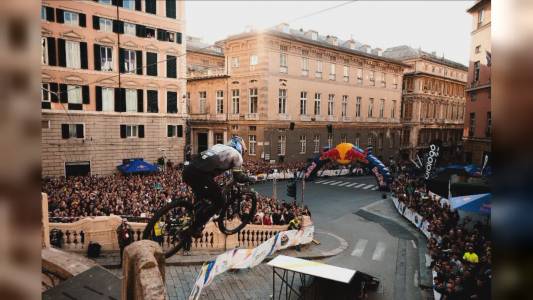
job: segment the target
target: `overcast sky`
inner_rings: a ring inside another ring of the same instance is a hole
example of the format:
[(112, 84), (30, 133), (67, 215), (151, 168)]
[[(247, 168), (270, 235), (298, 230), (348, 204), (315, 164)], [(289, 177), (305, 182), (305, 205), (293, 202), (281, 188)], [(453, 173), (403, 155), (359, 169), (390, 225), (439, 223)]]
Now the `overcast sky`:
[(264, 29), (289, 20), (291, 28), (308, 30), (313, 29), (324, 35), (334, 35), (343, 40), (352, 37), (359, 42), (384, 49), (394, 46), (405, 44), (416, 48), (420, 47), (429, 52), (436, 51), (440, 57), (443, 53), (446, 58), (468, 65), (471, 24), (471, 17), (465, 10), (473, 5), (474, 1), (358, 1), (308, 17), (296, 19), (346, 2), (326, 1), (197, 1), (185, 0), (187, 34), (204, 38), (206, 42), (211, 43), (233, 34), (243, 32), (247, 26)]

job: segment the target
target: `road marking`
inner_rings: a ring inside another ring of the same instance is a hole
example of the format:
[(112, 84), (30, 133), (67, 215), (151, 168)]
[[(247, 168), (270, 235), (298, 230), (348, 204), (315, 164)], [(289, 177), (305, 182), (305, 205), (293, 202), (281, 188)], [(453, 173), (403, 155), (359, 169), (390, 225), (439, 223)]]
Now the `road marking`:
[(374, 187), (374, 185), (368, 185), (363, 188), (364, 189), (366, 190), (372, 187)]
[(345, 186), (351, 182), (345, 182), (339, 185), (340, 186)]
[(359, 239), (354, 249), (351, 254), (351, 256), (354, 256), (361, 257), (363, 253), (368, 242), (368, 240), (364, 239)]
[(413, 278), (414, 286), (417, 287), (418, 287), (418, 270), (416, 270), (414, 274), (414, 280)]
[(327, 184), (333, 182), (329, 180), (324, 181), (320, 182), (322, 184)]
[(378, 242), (372, 256), (372, 260), (379, 261), (381, 261), (385, 252), (386, 245), (382, 242)]
[(411, 241), (413, 248), (417, 249), (416, 242), (415, 244), (414, 240), (411, 240)]
[(374, 187), (370, 190), (374, 191), (378, 190), (379, 187), (377, 186)]
[(350, 187), (357, 184), (358, 183), (351, 183), (346, 186), (346, 187)]
[(320, 181), (315, 181), (315, 183), (322, 183), (326, 181), (327, 180), (318, 180)]
[(340, 184), (338, 183), (342, 183), (342, 181), (335, 181), (329, 184), (330, 185), (334, 186)]
[(365, 186), (365, 184), (359, 184), (356, 186), (353, 187), (355, 188), (359, 188), (363, 186)]

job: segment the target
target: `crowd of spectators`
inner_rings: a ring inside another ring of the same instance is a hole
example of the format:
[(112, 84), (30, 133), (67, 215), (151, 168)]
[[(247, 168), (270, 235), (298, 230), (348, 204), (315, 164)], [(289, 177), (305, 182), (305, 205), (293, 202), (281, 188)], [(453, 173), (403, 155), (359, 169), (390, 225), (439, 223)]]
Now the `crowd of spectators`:
[(441, 294), (443, 300), (464, 299), (490, 299), (492, 258), (492, 243), (490, 239), (490, 226), (479, 221), (473, 222), (471, 218), (466, 217), (461, 220), (457, 211), (453, 211), (447, 203), (442, 204), (435, 195), (429, 196), (423, 180), (403, 173), (397, 177), (392, 188), (395, 195), (406, 207), (419, 214), (429, 223), (428, 230), (432, 235), (428, 242), (428, 248), (432, 261), (430, 266), (436, 273), (434, 280), (434, 289)]
[(276, 169), (278, 173), (287, 172), (295, 172), (304, 168), (308, 164), (304, 161), (280, 163), (276, 163), (272, 164), (266, 161), (260, 160), (245, 160), (243, 164), (243, 168), (250, 174), (254, 175), (263, 174), (267, 174), (271, 173)]
[[(119, 174), (104, 176), (52, 177), (42, 178), (42, 191), (48, 195), (49, 218), (56, 222), (71, 222), (87, 216), (106, 216), (112, 214), (131, 218), (136, 220), (148, 218), (168, 201), (172, 199), (185, 197), (193, 200), (192, 190), (182, 180), (181, 167), (168, 166), (167, 170), (152, 174), (126, 176)], [(259, 196), (256, 215), (253, 220), (253, 224), (276, 225), (287, 225), (295, 215), (311, 215), (307, 208), (301, 208), (295, 203), (289, 203), (263, 196)], [(256, 168), (248, 168), (256, 164), (247, 163), (245, 169), (250, 173), (255, 174), (269, 170), (269, 164), (261, 164)], [(279, 164), (271, 167), (280, 170), (296, 170), (302, 163), (283, 164)]]

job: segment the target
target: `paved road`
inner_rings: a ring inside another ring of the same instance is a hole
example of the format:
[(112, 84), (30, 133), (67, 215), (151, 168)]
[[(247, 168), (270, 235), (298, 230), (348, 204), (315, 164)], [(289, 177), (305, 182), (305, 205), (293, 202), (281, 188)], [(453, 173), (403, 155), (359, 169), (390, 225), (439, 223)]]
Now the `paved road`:
[[(381, 283), (377, 299), (426, 299), (428, 295), (417, 287), (418, 275), (418, 251), (414, 237), (403, 229), (385, 222), (380, 223), (379, 218), (373, 221), (356, 214), (361, 208), (376, 212), (381, 216), (401, 222), (404, 222), (389, 206), (388, 202), (381, 199), (382, 192), (374, 190), (376, 183), (374, 177), (353, 177), (349, 178), (336, 178), (320, 179), (315, 182), (306, 184), (304, 201), (311, 211), (316, 230), (334, 233), (348, 242), (349, 246), (344, 252), (323, 262), (333, 265), (355, 269), (379, 278)], [(271, 268), (263, 264), (251, 270), (247, 270), (236, 273), (226, 273), (216, 278), (212, 284), (203, 291), (201, 299), (270, 299), (272, 277)], [(200, 266), (166, 266), (166, 277), (169, 299), (187, 299)], [(258, 184), (254, 189), (266, 195), (272, 195), (272, 183)], [(286, 182), (278, 182), (277, 189), (278, 198), (286, 198)], [(302, 192), (299, 186), (298, 195)]]

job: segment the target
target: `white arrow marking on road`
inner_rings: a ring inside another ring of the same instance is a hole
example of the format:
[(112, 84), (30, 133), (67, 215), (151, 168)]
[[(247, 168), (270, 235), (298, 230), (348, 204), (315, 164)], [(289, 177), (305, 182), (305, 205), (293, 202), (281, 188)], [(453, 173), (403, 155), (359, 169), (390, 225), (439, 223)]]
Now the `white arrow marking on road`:
[(411, 241), (413, 248), (417, 249), (416, 242), (415, 244), (414, 240), (411, 240)]
[(340, 184), (338, 183), (342, 183), (342, 181), (335, 181), (329, 184), (330, 185), (334, 186)]
[(354, 249), (351, 254), (351, 256), (354, 256), (361, 257), (363, 253), (368, 242), (368, 240), (364, 239), (359, 239)]
[(359, 184), (353, 188), (359, 188), (363, 186), (365, 186), (365, 184)]
[(358, 183), (352, 183), (350, 184), (349, 184), (345, 187), (350, 187), (357, 184)]
[(345, 182), (339, 185), (340, 186), (345, 186), (351, 182)]
[(362, 189), (366, 189), (365, 190), (370, 188), (375, 186), (373, 185), (368, 185), (366, 186)]
[(381, 242), (378, 242), (376, 246), (375, 250), (372, 256), (372, 260), (374, 260), (379, 261), (383, 259), (383, 254), (384, 256), (386, 246), (385, 243)]

